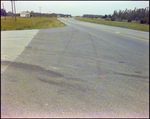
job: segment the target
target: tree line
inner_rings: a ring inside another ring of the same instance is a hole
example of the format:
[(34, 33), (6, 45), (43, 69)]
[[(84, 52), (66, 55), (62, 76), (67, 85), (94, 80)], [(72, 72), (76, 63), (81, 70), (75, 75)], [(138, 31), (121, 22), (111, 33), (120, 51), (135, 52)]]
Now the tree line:
[(30, 14), (31, 18), (33, 15), (33, 17), (37, 17), (41, 15), (41, 17), (59, 17), (57, 16), (62, 17), (73, 17), (69, 14), (63, 14), (51, 13), (52, 14), (46, 13), (40, 13), (31, 11)]
[(134, 20), (135, 21), (140, 21), (140, 23), (145, 23), (149, 24), (149, 6), (145, 8), (143, 8), (137, 9), (136, 6), (134, 10), (130, 10), (132, 9), (128, 10), (127, 8), (124, 10), (118, 10), (120, 11), (114, 10), (114, 11), (112, 15), (111, 14), (107, 15), (108, 14), (103, 15), (99, 15), (85, 14), (81, 17), (86, 18), (100, 18), (110, 21), (116, 21), (114, 20), (121, 21), (125, 20), (129, 22), (130, 22)]
[(86, 18), (102, 18), (102, 15), (96, 15), (88, 14), (84, 14), (83, 17)]
[[(40, 17), (41, 16), (41, 17), (58, 17), (59, 15), (60, 17), (72, 17), (70, 14), (57, 14), (57, 13), (51, 13), (50, 15), (49, 13), (39, 13), (39, 12), (33, 12), (33, 11), (29, 12), (30, 13), (30, 17), (34, 16), (33, 17)], [(12, 12), (9, 11), (9, 12), (6, 13), (6, 10), (3, 9), (1, 9), (1, 16), (11, 16), (12, 15)], [(20, 16), (20, 13), (16, 13), (16, 16)], [(28, 11), (27, 11), (28, 12)]]
[(127, 8), (124, 10), (119, 10), (117, 13), (117, 9), (116, 11), (115, 9), (111, 17), (111, 19), (112, 17), (115, 21), (116, 19), (120, 21), (124, 20), (133, 21), (131, 20), (140, 21), (141, 22), (145, 20), (147, 24), (148, 22), (149, 24), (149, 7), (137, 9), (136, 6), (134, 10), (129, 9), (131, 10), (128, 10)]

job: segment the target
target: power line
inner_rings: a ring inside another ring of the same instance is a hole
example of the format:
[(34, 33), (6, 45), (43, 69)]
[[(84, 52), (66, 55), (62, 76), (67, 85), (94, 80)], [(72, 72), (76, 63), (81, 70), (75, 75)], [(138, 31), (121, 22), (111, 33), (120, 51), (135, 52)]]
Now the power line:
[[(42, 10), (43, 9), (47, 11), (48, 11), (50, 10), (46, 9), (42, 6)], [(35, 3), (34, 6), (38, 7), (40, 6), (37, 6)]]
[[(36, 7), (40, 8), (45, 9), (43, 10), (49, 11), (49, 9), (47, 9), (44, 7), (43, 6), (39, 7), (38, 5), (34, 4), (30, 4), (28, 5), (32, 8), (34, 7), (38, 8)], [(11, 0), (11, 1), (12, 1), (13, 0)]]
[[(48, 11), (50, 10), (48, 9), (46, 9), (46, 8), (42, 6), (41, 8), (45, 10)], [(35, 4), (34, 5), (35, 7), (39, 7), (40, 9), (40, 7)], [(32, 5), (31, 7), (33, 7)]]

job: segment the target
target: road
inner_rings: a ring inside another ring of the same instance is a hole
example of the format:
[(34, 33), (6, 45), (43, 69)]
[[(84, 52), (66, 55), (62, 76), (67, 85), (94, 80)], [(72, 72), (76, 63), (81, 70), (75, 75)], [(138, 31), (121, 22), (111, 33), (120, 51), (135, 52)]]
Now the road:
[[(20, 52), (13, 60), (5, 59), (1, 60), (1, 66), (8, 66), (1, 73), (1, 111), (2, 117), (149, 117), (149, 32), (145, 32), (126, 29), (78, 21), (71, 18), (59, 18), (60, 21), (64, 22), (68, 26), (48, 29), (41, 29), (35, 32), (34, 31), (34, 36), (29, 43), (24, 46), (24, 50)], [(2, 33), (2, 41), (8, 37), (7, 32)]]

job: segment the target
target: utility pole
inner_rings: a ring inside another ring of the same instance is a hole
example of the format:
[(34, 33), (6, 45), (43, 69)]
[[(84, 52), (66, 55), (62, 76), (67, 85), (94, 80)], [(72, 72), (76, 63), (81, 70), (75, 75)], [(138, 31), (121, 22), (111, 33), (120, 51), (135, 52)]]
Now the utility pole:
[(13, 1), (11, 0), (12, 10), (12, 19), (13, 17)]
[(16, 16), (16, 10), (15, 6), (15, 2), (14, 0), (14, 4), (15, 16), (15, 21), (17, 21)]
[[(4, 18), (6, 21), (6, 11), (4, 13)], [(4, 4), (2, 2), (3, 6), (3, 10), (5, 10), (4, 8)]]
[(40, 9), (40, 19), (41, 17), (41, 7), (39, 7)]

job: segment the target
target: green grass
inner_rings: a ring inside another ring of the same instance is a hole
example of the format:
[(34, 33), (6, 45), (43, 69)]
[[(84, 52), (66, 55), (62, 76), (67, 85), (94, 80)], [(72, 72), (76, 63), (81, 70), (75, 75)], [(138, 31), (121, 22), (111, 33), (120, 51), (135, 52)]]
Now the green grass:
[(35, 29), (39, 29), (50, 28), (57, 27), (66, 26), (66, 25), (58, 20), (57, 19), (56, 17), (34, 17), (34, 26), (33, 23), (32, 17), (30, 18), (25, 18), (17, 17), (17, 21), (15, 23), (15, 17), (13, 20), (12, 17), (7, 17), (5, 21), (4, 18), (1, 18), (1, 31), (14, 30), (24, 30)]
[(88, 22), (99, 24), (102, 24), (112, 26), (124, 28), (136, 30), (142, 31), (146, 31), (149, 32), (149, 24), (141, 24), (138, 22), (126, 22), (112, 21), (107, 21), (103, 19), (97, 19), (83, 18), (74, 18), (77, 20)]

